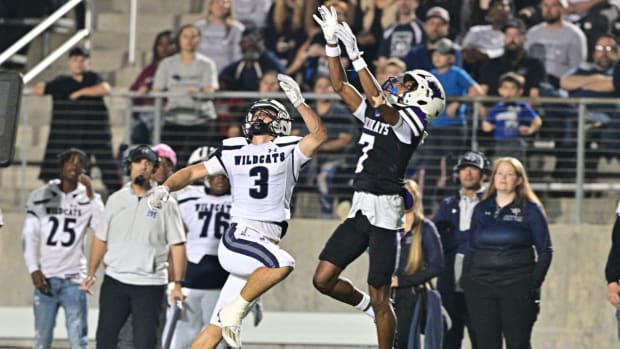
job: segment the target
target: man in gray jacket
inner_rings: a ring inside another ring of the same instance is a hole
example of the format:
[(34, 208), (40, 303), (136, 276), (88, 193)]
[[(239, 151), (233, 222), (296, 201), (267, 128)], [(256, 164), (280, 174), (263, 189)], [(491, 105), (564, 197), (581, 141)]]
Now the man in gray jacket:
[(132, 182), (110, 196), (104, 211), (104, 217), (98, 227), (92, 245), (87, 277), (82, 282), (82, 288), (89, 292), (95, 281), (95, 273), (102, 259), (106, 267), (100, 293), (98, 326), (96, 336), (97, 349), (116, 349), (119, 333), (128, 316), (132, 314), (134, 343), (136, 349), (154, 349), (157, 341), (157, 330), (162, 303), (168, 278), (168, 253), (170, 252), (175, 286), (170, 296), (174, 300), (183, 300), (181, 285), (185, 272), (186, 260), (184, 243), (185, 236), (178, 206), (174, 200), (172, 205), (168, 205), (162, 210), (151, 210), (146, 203), (156, 183), (150, 180), (158, 165), (158, 156), (148, 145), (140, 145), (129, 153), (126, 165)]

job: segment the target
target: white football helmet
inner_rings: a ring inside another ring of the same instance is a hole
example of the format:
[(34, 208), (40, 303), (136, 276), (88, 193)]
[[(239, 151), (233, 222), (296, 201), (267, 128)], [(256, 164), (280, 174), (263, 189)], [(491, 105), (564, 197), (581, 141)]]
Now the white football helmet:
[[(397, 77), (390, 77), (382, 86), (383, 90), (388, 93), (387, 99), (393, 105), (404, 108), (407, 107), (416, 107), (426, 114), (429, 123), (444, 111), (446, 98), (444, 90), (441, 84), (434, 75), (424, 70), (418, 69), (407, 71)], [(397, 83), (404, 86), (410, 85), (409, 90), (398, 95), (397, 88), (393, 85)]]
[[(292, 127), (292, 121), (290, 116), (283, 104), (276, 100), (270, 99), (261, 99), (252, 104), (246, 116), (242, 129), (245, 136), (250, 140), (253, 135), (264, 134), (269, 134), (277, 137), (290, 135)], [(272, 121), (267, 124), (260, 120), (253, 121), (254, 114), (259, 110), (268, 111), (272, 116)]]
[(194, 150), (190, 156), (188, 161), (188, 165), (192, 165), (200, 162), (208, 160), (217, 150), (217, 148), (216, 147), (208, 146), (201, 146)]

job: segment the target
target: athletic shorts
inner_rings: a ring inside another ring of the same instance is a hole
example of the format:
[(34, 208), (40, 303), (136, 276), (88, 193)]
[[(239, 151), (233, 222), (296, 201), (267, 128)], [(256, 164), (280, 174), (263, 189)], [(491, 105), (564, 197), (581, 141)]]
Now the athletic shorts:
[(398, 251), (398, 235), (396, 230), (391, 230), (373, 226), (359, 210), (353, 218), (349, 218), (339, 225), (327, 242), (318, 259), (330, 262), (342, 269), (344, 269), (365, 251), (368, 250), (369, 256), (368, 284), (374, 287), (379, 287), (390, 283), (392, 275), (395, 271)]

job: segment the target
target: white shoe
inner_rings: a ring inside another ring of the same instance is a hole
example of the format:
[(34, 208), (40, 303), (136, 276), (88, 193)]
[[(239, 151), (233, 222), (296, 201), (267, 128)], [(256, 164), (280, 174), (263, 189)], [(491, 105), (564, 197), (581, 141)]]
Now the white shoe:
[(240, 336), (241, 324), (241, 320), (243, 316), (243, 312), (240, 312), (233, 308), (233, 303), (229, 303), (220, 310), (218, 314), (219, 319), (222, 326), (222, 335), (227, 344), (233, 348), (241, 348), (242, 346)]

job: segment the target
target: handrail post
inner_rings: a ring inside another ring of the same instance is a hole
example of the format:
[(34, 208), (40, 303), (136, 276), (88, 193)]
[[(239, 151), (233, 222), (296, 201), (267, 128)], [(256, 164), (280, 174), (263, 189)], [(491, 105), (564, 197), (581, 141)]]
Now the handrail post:
[(478, 151), (478, 145), (477, 134), (479, 122), (480, 110), (479, 111), (480, 104), (475, 101), (473, 103), (472, 125), (471, 146), (471, 150), (476, 151)]
[(575, 208), (575, 224), (582, 224), (583, 210), (584, 190), (583, 186), (584, 184), (585, 162), (585, 129), (586, 107), (584, 102), (580, 100), (578, 110), (577, 150), (576, 173)]
[(152, 139), (153, 144), (157, 144), (161, 142), (161, 135), (162, 105), (163, 105), (161, 96), (156, 96), (154, 105), (155, 109), (154, 114), (153, 137), (153, 141)]
[(125, 98), (126, 98), (125, 119), (125, 132), (124, 143), (126, 144), (130, 144), (131, 142), (132, 119), (133, 109), (133, 99), (131, 95), (126, 95)]
[(128, 58), (128, 63), (132, 65), (135, 63), (136, 47), (136, 39), (137, 17), (137, 0), (130, 0), (130, 13), (129, 20), (130, 18), (129, 27), (129, 37)]

